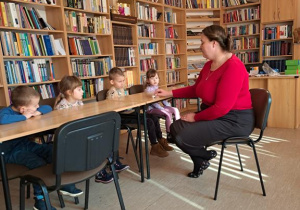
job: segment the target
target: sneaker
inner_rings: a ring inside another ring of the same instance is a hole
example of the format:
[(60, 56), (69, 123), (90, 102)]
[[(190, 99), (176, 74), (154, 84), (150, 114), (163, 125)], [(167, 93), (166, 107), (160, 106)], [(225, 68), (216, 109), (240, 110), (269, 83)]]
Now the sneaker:
[[(45, 201), (42, 199), (33, 198), (35, 199), (35, 203), (33, 207), (34, 210), (47, 210)], [(52, 206), (51, 205), (51, 210), (56, 210), (56, 208), (55, 208)]]
[(115, 164), (114, 164), (116, 172), (120, 172), (124, 170), (126, 170), (130, 168), (129, 166), (121, 163), (119, 159), (117, 159)]
[(77, 197), (82, 194), (83, 194), (83, 191), (75, 187), (75, 184), (69, 184), (71, 185), (67, 185), (61, 188), (59, 191), (61, 195), (65, 195), (73, 197)]
[(112, 174), (108, 174), (105, 169), (103, 169), (95, 175), (95, 182), (100, 182), (106, 184), (111, 182), (115, 179), (113, 179), (113, 175)]

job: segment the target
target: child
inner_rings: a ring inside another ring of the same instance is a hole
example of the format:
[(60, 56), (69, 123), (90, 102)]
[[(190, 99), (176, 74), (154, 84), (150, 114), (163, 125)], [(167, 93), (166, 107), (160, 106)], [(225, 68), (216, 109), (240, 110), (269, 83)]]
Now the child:
[[(170, 126), (172, 122), (172, 118), (174, 114), (175, 118), (175, 120), (176, 120), (180, 119), (180, 115), (179, 111), (176, 107), (172, 107), (168, 101), (165, 100), (161, 103), (165, 106), (162, 106), (158, 103), (151, 104), (148, 108), (147, 112), (148, 114), (152, 114), (160, 116), (164, 116), (166, 117), (165, 121), (166, 127), (166, 131), (169, 137), (170, 130)], [(153, 69), (149, 69), (146, 74), (146, 87), (145, 92), (153, 94), (158, 89), (159, 79), (157, 72)]]
[[(13, 163), (23, 165), (30, 169), (34, 169), (42, 166), (52, 162), (52, 144), (40, 144), (30, 141), (27, 136), (20, 138), (3, 143), (4, 158), (6, 163)], [(12, 105), (4, 109), (0, 110), (0, 124), (7, 124), (16, 122), (23, 121), (32, 117), (51, 112), (52, 108), (48, 105), (40, 106), (39, 105), (40, 96), (34, 89), (27, 86), (19, 86), (12, 91), (11, 96)], [(46, 206), (43, 197), (42, 192), (39, 186), (34, 184), (33, 186), (34, 190), (34, 195), (35, 203), (33, 209), (46, 210)], [(82, 194), (82, 190), (75, 191), (75, 185), (73, 184), (60, 189), (65, 192), (74, 197)], [(51, 210), (56, 210), (53, 206)]]
[[(162, 134), (159, 122), (159, 120), (156, 116), (147, 114), (147, 124), (149, 139), (151, 143), (151, 147), (150, 154), (153, 155), (160, 157), (166, 157), (169, 155), (167, 151), (171, 151), (174, 149), (173, 148), (169, 146), (166, 139), (162, 137)], [(115, 68), (111, 69), (109, 73), (109, 75), (110, 83), (114, 86), (112, 87), (111, 87), (107, 94), (107, 98), (123, 97), (124, 96), (124, 86), (125, 78), (124, 74), (121, 69), (115, 67)], [(135, 120), (131, 119), (122, 119), (121, 123), (124, 124), (136, 123), (137, 122)]]
[(56, 100), (54, 107), (58, 110), (83, 105), (82, 98), (83, 95), (82, 84), (81, 80), (78, 77), (74, 76), (67, 76), (63, 77), (59, 84), (60, 93)]

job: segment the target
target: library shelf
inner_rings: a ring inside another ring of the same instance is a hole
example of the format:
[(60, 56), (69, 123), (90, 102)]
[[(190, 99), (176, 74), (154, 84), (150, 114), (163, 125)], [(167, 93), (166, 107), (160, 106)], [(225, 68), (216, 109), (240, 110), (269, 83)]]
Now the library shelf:
[(21, 83), (11, 84), (7, 84), (8, 87), (25, 86), (33, 86), (37, 85), (48, 84), (58, 83), (61, 81), (59, 80), (54, 80), (50, 81), (37, 82), (29, 83)]
[(105, 16), (109, 16), (110, 14), (105, 12), (101, 12), (89, 10), (86, 10), (74, 8), (68, 7), (64, 7), (64, 10), (67, 11), (74, 11), (78, 12), (91, 14)]
[(3, 31), (1, 30), (10, 31), (18, 31), (27, 32), (31, 32), (46, 33), (46, 34), (50, 33), (53, 34), (51, 33), (55, 34), (64, 33), (64, 31), (60, 30), (52, 30), (36, 29), (24, 28), (20, 28), (10, 27), (0, 26), (0, 30)]
[(240, 24), (252, 22), (256, 22), (260, 21), (260, 17), (259, 19), (255, 19), (242, 21), (238, 21), (232, 22), (222, 23), (223, 25), (227, 25)]
[(224, 10), (232, 10), (242, 8), (250, 7), (254, 6), (258, 6), (262, 3), (259, 2), (257, 3), (250, 3), (234, 6), (226, 7), (222, 6), (221, 8)]

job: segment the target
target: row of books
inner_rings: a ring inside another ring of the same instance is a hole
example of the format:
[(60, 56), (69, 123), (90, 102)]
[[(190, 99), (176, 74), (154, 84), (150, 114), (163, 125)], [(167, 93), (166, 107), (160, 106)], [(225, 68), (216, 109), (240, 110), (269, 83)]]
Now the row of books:
[(151, 7), (148, 5), (144, 5), (139, 2), (137, 2), (136, 5), (137, 17), (138, 19), (147, 20), (157, 21), (158, 19), (158, 11), (155, 7)]
[(157, 70), (158, 69), (157, 60), (156, 60), (152, 58), (148, 58), (146, 59), (140, 59), (140, 68), (141, 72), (145, 72), (149, 70), (149, 69), (153, 69)]
[(178, 7), (182, 8), (183, 6), (182, 0), (164, 0), (164, 3), (167, 5)]
[(180, 52), (179, 44), (170, 43), (166, 43), (165, 46), (165, 50), (166, 54), (179, 54)]
[(64, 50), (63, 44), (61, 39), (55, 40), (53, 35), (44, 35), (25, 33), (10, 32), (6, 31), (1, 31), (0, 33), (2, 49), (4, 56), (50, 56), (62, 54)]
[(111, 33), (110, 26), (110, 19), (109, 19), (105, 16), (91, 17), (87, 17), (86, 13), (77, 12), (73, 11), (65, 11), (64, 13), (66, 26), (68, 31), (77, 32), (90, 33), (105, 34), (109, 34)]
[(235, 10), (228, 12), (224, 13), (223, 16), (223, 23), (230, 23), (239, 21), (256, 20), (260, 18), (260, 7), (258, 6), (255, 8), (246, 8)]
[(115, 60), (116, 66), (120, 67), (123, 66), (134, 66), (136, 65), (135, 60), (135, 51), (133, 47), (116, 47), (114, 48), (115, 54)]
[(285, 65), (286, 60), (282, 60), (284, 59), (280, 60), (264, 60), (263, 63), (265, 62), (273, 69), (277, 69), (279, 73), (280, 72), (284, 72), (286, 68), (286, 63)]
[(166, 74), (166, 78), (167, 84), (172, 84), (180, 82), (180, 71), (168, 71)]
[(176, 107), (181, 110), (182, 109), (186, 108), (187, 106), (187, 99), (176, 99), (175, 102), (175, 107)]
[(128, 88), (134, 85), (134, 82), (133, 71), (128, 71), (128, 70), (124, 72), (125, 78), (125, 86)]
[(143, 25), (138, 25), (138, 36), (141, 37), (148, 37), (152, 38), (157, 37), (156, 31), (156, 27), (155, 24), (141, 24)]
[(171, 27), (166, 27), (165, 30), (165, 38), (176, 38), (177, 39), (179, 37), (177, 32), (176, 29), (173, 28), (173, 26), (169, 26)]
[(189, 9), (196, 8), (220, 8), (219, 0), (186, 0), (186, 8), (191, 8)]
[(54, 28), (47, 23), (41, 16), (39, 11), (35, 8), (28, 8), (25, 6), (20, 5), (14, 3), (0, 2), (0, 26), (11, 27), (21, 28), (40, 29), (54, 30)]
[(103, 90), (104, 86), (104, 79), (102, 78), (96, 78), (98, 79), (82, 80), (81, 80), (82, 82), (83, 98), (88, 98), (96, 96), (96, 95), (99, 91)]
[(69, 7), (79, 9), (88, 10), (86, 11), (102, 12), (107, 13), (108, 11), (107, 4), (106, 0), (63, 0), (63, 4), (65, 7)]
[(133, 27), (129, 26), (114, 25), (112, 26), (113, 30), (113, 41), (115, 45), (132, 45), (133, 43), (132, 32), (132, 28)]
[(292, 54), (291, 49), (292, 49), (292, 45), (291, 42), (281, 41), (274, 41), (276, 42), (272, 42), (264, 44), (263, 43), (262, 50), (262, 55), (265, 56), (273, 56), (286, 55), (290, 55)]
[(222, 5), (225, 7), (236, 6), (245, 4), (255, 2), (260, 0), (255, 0), (257, 1), (253, 0), (252, 1), (250, 0), (251, 1), (245, 0), (222, 0)]
[(42, 59), (32, 59), (34, 60), (26, 61), (21, 61), (17, 60), (11, 61), (4, 61), (4, 65), (7, 82), (9, 84), (17, 84), (28, 83), (39, 82), (50, 81), (55, 80), (54, 69), (52, 62), (48, 60)]
[(175, 57), (173, 58), (166, 58), (166, 65), (167, 69), (171, 69), (180, 68), (181, 66), (180, 58), (179, 57)]
[(279, 26), (270, 27), (266, 27), (262, 29), (262, 38), (263, 40), (278, 39), (291, 38), (292, 36), (292, 25), (277, 25)]
[(200, 70), (198, 71), (202, 70), (203, 67), (206, 62), (206, 60), (189, 60), (188, 62), (187, 69), (190, 70)]
[(57, 0), (23, 0), (21, 1), (27, 2), (31, 2), (40, 3), (47, 4), (56, 5)]
[(256, 52), (242, 52), (236, 53), (236, 55), (244, 64), (255, 63), (259, 61), (259, 53), (255, 51)]
[(167, 23), (171, 23), (176, 24), (177, 22), (177, 16), (175, 12), (173, 12), (165, 11), (164, 14), (164, 21)]
[(95, 37), (68, 37), (69, 47), (71, 56), (72, 55), (101, 55), (101, 52), (98, 41)]
[(243, 25), (231, 27), (227, 27), (227, 32), (232, 36), (247, 35), (256, 34), (260, 32), (259, 28), (259, 24), (246, 24), (248, 25)]
[(92, 77), (97, 76), (108, 75), (109, 70), (112, 68), (112, 61), (110, 57), (102, 57), (104, 58), (92, 59), (75, 59), (71, 60), (71, 64), (73, 75), (77, 76), (78, 77)]
[(140, 56), (141, 55), (153, 55), (158, 54), (158, 50), (159, 44), (157, 43), (139, 43), (138, 48)]
[(242, 37), (239, 39), (234, 39), (233, 42), (233, 47), (235, 50), (248, 49), (259, 48), (260, 42), (259, 38), (257, 37)]

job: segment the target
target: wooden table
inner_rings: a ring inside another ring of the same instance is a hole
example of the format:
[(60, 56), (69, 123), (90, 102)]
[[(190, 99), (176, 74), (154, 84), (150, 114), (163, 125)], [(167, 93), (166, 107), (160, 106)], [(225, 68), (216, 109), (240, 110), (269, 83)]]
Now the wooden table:
[[(25, 121), (4, 125), (0, 125), (0, 160), (2, 180), (4, 195), (7, 209), (12, 209), (6, 170), (4, 159), (4, 154), (2, 151), (2, 144), (3, 142), (41, 132), (57, 128), (63, 124), (72, 121), (95, 115), (100, 114), (111, 111), (115, 111), (117, 112), (129, 109), (143, 106), (147, 103), (140, 100), (132, 100), (129, 96), (127, 100), (107, 100), (99, 102), (90, 103), (80, 106), (62, 110), (56, 110), (50, 113), (32, 118)], [(141, 172), (142, 182), (144, 177), (142, 170)], [(142, 149), (139, 154), (142, 158)]]

